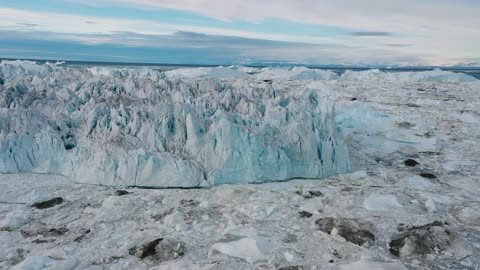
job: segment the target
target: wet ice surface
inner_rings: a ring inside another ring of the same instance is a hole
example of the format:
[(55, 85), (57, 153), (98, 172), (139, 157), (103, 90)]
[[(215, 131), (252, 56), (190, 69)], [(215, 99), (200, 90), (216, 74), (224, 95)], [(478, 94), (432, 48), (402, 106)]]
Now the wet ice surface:
[[(480, 183), (480, 146), (480, 87), (479, 83), (411, 82), (354, 79), (331, 81), (272, 81), (273, 88), (277, 84), (290, 87), (309, 87), (336, 101), (337, 123), (342, 130), (349, 148), (354, 173), (317, 180), (296, 180), (288, 182), (257, 185), (229, 185), (203, 189), (173, 189), (161, 190), (127, 189), (128, 195), (112, 187), (72, 184), (70, 179), (61, 176), (26, 174), (0, 175), (0, 269), (29, 269), (34, 265), (42, 269), (478, 269), (480, 265)], [(64, 201), (41, 210), (30, 205), (61, 197)], [(409, 166), (408, 158), (417, 161), (419, 165)]]

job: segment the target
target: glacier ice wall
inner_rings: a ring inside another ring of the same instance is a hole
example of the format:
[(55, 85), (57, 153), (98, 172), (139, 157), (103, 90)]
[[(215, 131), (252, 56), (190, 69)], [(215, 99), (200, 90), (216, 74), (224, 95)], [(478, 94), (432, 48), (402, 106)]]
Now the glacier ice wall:
[(159, 187), (190, 187), (209, 186), (228, 183), (246, 183), (287, 180), (294, 178), (317, 178), (350, 171), (348, 151), (335, 125), (333, 104), (311, 89), (291, 88), (260, 82), (251, 78), (219, 79), (169, 78), (162, 72), (150, 69), (88, 69), (65, 67), (52, 64), (38, 65), (32, 62), (4, 61), (0, 65), (0, 173), (36, 172), (66, 175), (81, 183)]

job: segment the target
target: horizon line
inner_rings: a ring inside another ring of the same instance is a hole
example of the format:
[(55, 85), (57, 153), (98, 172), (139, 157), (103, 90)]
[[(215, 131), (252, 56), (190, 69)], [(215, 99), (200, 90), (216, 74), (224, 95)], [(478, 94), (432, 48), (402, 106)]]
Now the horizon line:
[(232, 66), (238, 66), (262, 68), (265, 67), (304, 67), (318, 69), (381, 69), (394, 70), (411, 69), (426, 70), (438, 68), (442, 69), (459, 70), (465, 69), (468, 70), (480, 70), (480, 66), (448, 66), (426, 65), (427, 66), (419, 65), (406, 66), (384, 65), (377, 65), (373, 64), (369, 65), (353, 65), (331, 64), (312, 64), (290, 63), (269, 63), (267, 62), (261, 63), (239, 64), (241, 63), (209, 64), (187, 64), (150, 62), (152, 63), (144, 62), (114, 61), (101, 61), (79, 60), (54, 59), (32, 58), (22, 58), (0, 57), (0, 61), (28, 61), (44, 63), (51, 62), (65, 62), (65, 64), (88, 64), (111, 65), (111, 66), (118, 65), (143, 66), (167, 66), (176, 67), (209, 67)]

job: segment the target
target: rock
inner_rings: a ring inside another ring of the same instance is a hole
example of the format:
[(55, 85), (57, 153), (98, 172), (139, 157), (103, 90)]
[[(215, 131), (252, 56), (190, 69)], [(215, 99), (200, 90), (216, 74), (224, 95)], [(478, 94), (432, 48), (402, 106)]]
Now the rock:
[(92, 230), (88, 229), (84, 231), (84, 233), (83, 231), (81, 235), (74, 239), (74, 242), (79, 242), (83, 241), (86, 237), (91, 231)]
[(289, 234), (287, 235), (281, 240), (285, 243), (293, 243), (298, 241), (297, 237), (293, 234)]
[(62, 236), (70, 230), (66, 228), (55, 228), (47, 229), (43, 228), (45, 229), (35, 230), (22, 230), (20, 231), (23, 237), (31, 237), (40, 235), (44, 237), (57, 237)]
[(301, 218), (309, 218), (313, 216), (314, 215), (306, 211), (302, 211), (300, 212), (299, 213)]
[(408, 122), (400, 122), (395, 124), (397, 125), (397, 126), (401, 128), (409, 129), (415, 127), (416, 125), (412, 123)]
[(278, 270), (304, 270), (305, 268), (301, 266), (286, 266), (278, 268)]
[(171, 239), (158, 238), (158, 239), (145, 243), (138, 247), (133, 247), (129, 249), (129, 254), (137, 257), (143, 260), (148, 258), (152, 262), (159, 263), (176, 259), (184, 256), (185, 250), (185, 245), (181, 242), (170, 240)]
[(45, 209), (50, 208), (63, 203), (64, 202), (63, 198), (59, 197), (57, 197), (52, 199), (32, 204), (33, 209), (34, 208), (41, 209)]
[(412, 167), (414, 167), (420, 164), (415, 160), (413, 159), (408, 159), (404, 161), (405, 166)]
[(353, 219), (337, 219), (328, 217), (326, 218), (317, 219), (316, 223), (319, 227), (320, 230), (324, 232), (333, 236), (337, 235), (343, 237), (345, 240), (360, 246), (365, 246), (367, 247), (375, 245), (375, 237), (373, 233), (369, 230), (370, 225), (366, 224), (360, 224), (357, 220)]
[(333, 229), (334, 228), (337, 220), (331, 217), (326, 217), (328, 218), (323, 218), (319, 219), (315, 222), (319, 227), (320, 230), (328, 234), (330, 234)]
[(115, 193), (115, 195), (120, 196), (124, 196), (129, 194), (131, 193), (125, 190), (116, 190)]
[(436, 179), (437, 177), (437, 176), (431, 173), (430, 173), (424, 172), (426, 173), (421, 173), (420, 176), (424, 178), (431, 179)]
[(262, 81), (265, 83), (272, 84), (273, 82), (273, 80), (266, 79)]
[(296, 194), (301, 196), (306, 199), (310, 199), (318, 197), (322, 197), (323, 195), (324, 194), (320, 191), (307, 191), (303, 190), (301, 191), (297, 191)]
[(198, 202), (191, 199), (182, 199), (180, 203), (182, 206), (187, 207), (191, 207), (199, 204)]
[(436, 221), (435, 222), (421, 226), (416, 226), (404, 228), (400, 227), (399, 230), (404, 232), (402, 234), (394, 239), (389, 243), (390, 251), (394, 256), (411, 259), (420, 259), (430, 254), (438, 253), (446, 249), (451, 244), (454, 239), (453, 236), (442, 222)]

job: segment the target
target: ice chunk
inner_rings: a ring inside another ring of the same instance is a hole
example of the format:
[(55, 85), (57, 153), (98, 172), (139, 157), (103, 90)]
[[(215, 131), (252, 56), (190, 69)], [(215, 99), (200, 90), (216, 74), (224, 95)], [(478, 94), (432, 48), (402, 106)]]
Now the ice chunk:
[(383, 72), (378, 69), (370, 69), (372, 70), (360, 71), (353, 71), (349, 70), (344, 73), (341, 77), (341, 79), (346, 80), (386, 80), (391, 81), (414, 82), (426, 82), (430, 81), (445, 82), (472, 82), (479, 81), (474, 77), (463, 73), (459, 73), (448, 71), (444, 71), (437, 69), (431, 71), (413, 72)]
[(4, 219), (0, 222), (0, 228), (4, 228), (13, 229), (19, 228), (23, 226), (29, 222), (31, 218), (30, 213), (23, 210), (18, 209), (8, 213)]
[(247, 77), (248, 74), (241, 70), (233, 69), (231, 68), (218, 67), (214, 68), (185, 68), (172, 70), (166, 72), (166, 76), (171, 79), (180, 78), (184, 78), (182, 79), (189, 78), (234, 78)]
[(396, 196), (392, 195), (372, 194), (364, 201), (364, 206), (367, 210), (372, 211), (378, 211), (385, 212), (394, 210), (403, 207), (398, 201)]
[[(168, 80), (163, 73), (149, 68), (96, 70), (47, 65), (1, 62), (0, 73), (6, 82), (0, 88), (0, 173), (32, 172), (68, 175), (78, 182), (108, 185), (156, 187), (194, 187), (233, 183), (247, 183), (288, 180), (294, 178), (316, 178), (348, 172), (350, 168), (348, 152), (334, 121), (334, 103), (321, 97), (318, 92), (307, 87), (302, 89), (274, 88), (268, 84), (258, 84), (247, 77), (227, 80), (203, 79)], [(229, 77), (233, 74), (241, 75), (237, 69), (209, 68), (206, 73), (218, 77)]]
[(45, 270), (52, 269), (50, 270), (58, 269), (62, 269), (66, 270), (75, 268), (78, 263), (74, 260), (55, 260), (48, 256), (29, 256), (24, 261), (19, 264), (14, 266), (12, 270)]
[(233, 257), (240, 258), (252, 263), (259, 261), (266, 260), (268, 252), (271, 248), (270, 239), (266, 237), (262, 236), (258, 236), (254, 237), (240, 237), (228, 239), (221, 242), (218, 242), (213, 245), (209, 253), (209, 257), (217, 253), (221, 253)]
[(405, 266), (400, 263), (396, 263), (378, 262), (368, 260), (364, 258), (360, 260), (346, 265), (341, 266), (341, 270), (408, 270)]
[(301, 80), (335, 80), (339, 78), (339, 76), (333, 72), (325, 70), (315, 69), (311, 69), (304, 67), (296, 67), (292, 68), (281, 68), (265, 69), (254, 76), (258, 79), (264, 80), (269, 79), (278, 79)]

